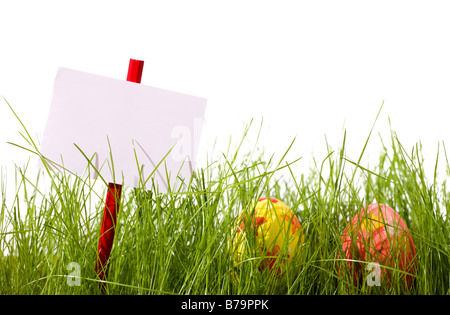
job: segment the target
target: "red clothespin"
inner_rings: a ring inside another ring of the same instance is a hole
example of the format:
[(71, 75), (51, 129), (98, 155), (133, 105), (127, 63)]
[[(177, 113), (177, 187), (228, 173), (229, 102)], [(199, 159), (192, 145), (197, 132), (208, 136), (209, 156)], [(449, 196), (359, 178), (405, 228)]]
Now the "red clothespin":
[[(98, 258), (96, 264), (96, 270), (98, 275), (101, 280), (106, 280), (108, 269), (108, 263), (114, 239), (117, 214), (119, 211), (122, 189), (122, 185), (114, 183), (109, 183), (106, 198), (98, 245)], [(128, 71), (127, 80), (131, 82), (140, 83), (142, 75), (144, 62), (140, 60), (130, 59)], [(101, 289), (103, 290), (105, 286), (101, 285)]]

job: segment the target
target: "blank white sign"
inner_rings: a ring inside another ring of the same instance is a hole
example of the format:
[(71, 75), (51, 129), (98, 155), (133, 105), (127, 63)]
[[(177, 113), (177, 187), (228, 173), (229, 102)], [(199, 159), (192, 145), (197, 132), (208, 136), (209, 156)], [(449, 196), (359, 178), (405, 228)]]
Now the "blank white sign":
[[(195, 166), (195, 162), (206, 105), (206, 99), (135, 83), (64, 68), (60, 68), (56, 76), (48, 120), (45, 129), (41, 149), (42, 155), (53, 163), (57, 169), (65, 169), (80, 176), (90, 175), (95, 177), (100, 175), (108, 182), (138, 187), (151, 176), (158, 184), (161, 192), (167, 191), (167, 185), (172, 186), (177, 178), (189, 179)], [(148, 180), (146, 186), (147, 190), (152, 180)]]

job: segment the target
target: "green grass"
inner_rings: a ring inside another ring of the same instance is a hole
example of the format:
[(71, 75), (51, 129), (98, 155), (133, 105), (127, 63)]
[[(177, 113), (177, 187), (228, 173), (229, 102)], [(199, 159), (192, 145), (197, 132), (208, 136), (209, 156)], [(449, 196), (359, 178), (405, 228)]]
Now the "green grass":
[[(340, 147), (312, 165), (308, 174), (299, 173), (296, 167), (301, 159), (287, 160), (288, 147), (282, 156), (264, 159), (256, 148), (245, 152), (243, 143), (247, 135), (247, 128), (241, 141), (224, 153), (210, 159), (208, 166), (196, 170), (186, 190), (160, 194), (156, 189), (124, 188), (105, 290), (105, 294), (287, 294), (450, 294), (450, 193), (447, 186), (450, 169), (444, 144), (433, 160), (445, 165), (445, 177), (440, 180), (436, 173), (426, 175), (420, 144), (406, 150), (393, 131), (387, 145), (384, 141), (376, 167), (360, 165), (365, 149), (354, 159), (345, 155), (345, 135)], [(15, 194), (7, 195), (6, 179), (2, 174), (2, 201), (0, 219), (0, 294), (102, 294), (95, 269), (96, 254), (106, 186), (100, 179), (79, 178), (46, 169), (33, 178), (29, 176), (31, 165), (15, 169)], [(361, 209), (375, 200), (396, 209), (408, 225), (416, 246), (418, 267), (413, 287), (408, 290), (396, 283), (374, 287), (354, 284), (348, 274), (339, 272), (343, 262), (341, 236), (348, 221)], [(300, 254), (291, 264), (286, 275), (277, 278), (257, 268), (258, 258), (242, 261), (239, 282), (234, 281), (230, 273), (233, 268), (232, 250), (230, 245), (235, 217), (253, 201), (262, 196), (272, 196), (285, 202), (299, 218), (305, 238)], [(23, 149), (39, 156), (38, 147), (25, 129)], [(70, 284), (72, 270), (67, 267), (72, 261), (79, 265), (80, 286)]]

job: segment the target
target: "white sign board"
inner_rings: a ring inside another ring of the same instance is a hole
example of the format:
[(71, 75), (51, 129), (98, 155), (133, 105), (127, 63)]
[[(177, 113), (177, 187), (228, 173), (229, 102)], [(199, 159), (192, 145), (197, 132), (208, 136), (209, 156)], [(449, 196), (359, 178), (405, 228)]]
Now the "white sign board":
[(64, 68), (60, 68), (57, 73), (49, 115), (43, 138), (41, 149), (42, 155), (52, 163), (49, 164), (60, 170), (65, 169), (80, 176), (90, 175), (94, 177), (100, 175), (108, 182), (138, 187), (145, 183), (148, 190), (152, 180), (156, 181), (161, 192), (166, 191), (168, 185), (172, 186), (178, 177), (182, 179), (189, 179), (195, 166), (195, 162), (206, 105), (206, 99), (126, 81), (96, 75)]

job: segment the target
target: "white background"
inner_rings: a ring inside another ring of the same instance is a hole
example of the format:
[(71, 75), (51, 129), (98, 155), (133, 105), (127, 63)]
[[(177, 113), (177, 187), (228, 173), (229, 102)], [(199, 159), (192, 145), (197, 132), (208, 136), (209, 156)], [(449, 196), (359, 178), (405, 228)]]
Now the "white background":
[[(326, 155), (325, 135), (333, 148), (337, 148), (342, 140), (344, 127), (347, 131), (346, 155), (353, 160), (357, 160), (382, 102), (384, 106), (362, 164), (375, 163), (380, 149), (379, 132), (389, 145), (389, 118), (401, 141), (409, 151), (417, 141), (422, 141), (425, 159), (432, 165), (435, 160), (438, 141), (443, 141), (450, 147), (449, 107), (450, 103), (450, 1), (322, 1), (248, 0), (206, 1), (111, 1), (86, 0), (70, 1), (0, 1), (0, 93), (12, 106), (35, 139), (41, 139), (47, 117), (55, 75), (59, 66), (126, 80), (129, 58), (145, 60), (142, 84), (208, 98), (206, 121), (200, 155), (206, 156), (217, 137), (219, 151), (226, 148), (230, 135), (236, 142), (241, 136), (244, 125), (254, 116), (253, 132), (248, 143), (254, 145), (261, 118), (265, 118), (260, 142), (268, 154), (284, 152), (292, 140), (297, 137), (288, 160), (303, 156), (298, 165), (306, 169), (312, 166), (312, 155), (320, 162)], [(5, 142), (24, 144), (18, 133), (22, 129), (4, 101), (0, 98), (0, 163), (10, 178), (13, 174), (14, 164), (23, 165), (29, 155)]]

